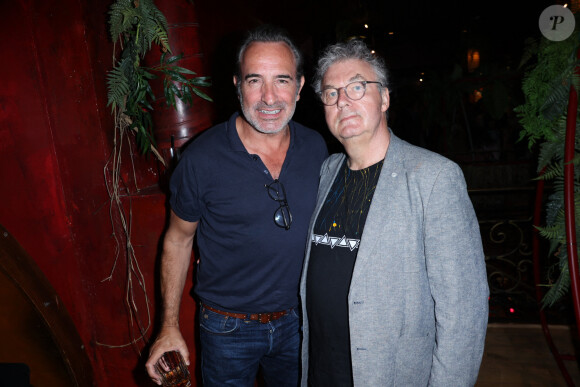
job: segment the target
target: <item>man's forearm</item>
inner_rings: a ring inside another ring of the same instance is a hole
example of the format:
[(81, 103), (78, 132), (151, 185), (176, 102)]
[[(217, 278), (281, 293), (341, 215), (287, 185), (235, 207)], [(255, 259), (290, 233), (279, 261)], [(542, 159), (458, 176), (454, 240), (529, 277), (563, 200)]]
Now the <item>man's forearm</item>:
[(164, 245), (161, 267), (161, 292), (163, 305), (162, 326), (179, 326), (179, 311), (184, 287), (191, 258), (191, 242), (185, 244), (166, 241)]

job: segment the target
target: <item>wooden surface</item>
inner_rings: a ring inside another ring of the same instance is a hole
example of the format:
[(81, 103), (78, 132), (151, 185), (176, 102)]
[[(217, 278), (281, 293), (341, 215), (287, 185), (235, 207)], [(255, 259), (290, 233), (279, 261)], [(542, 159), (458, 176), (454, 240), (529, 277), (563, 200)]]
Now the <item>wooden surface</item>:
[[(490, 324), (488, 328), (484, 355), (476, 387), (501, 387), (540, 386), (553, 387), (566, 386), (566, 383), (560, 372), (544, 338), (540, 325), (530, 324)], [(574, 354), (577, 341), (574, 335), (575, 327), (559, 325), (549, 327), (557, 349), (564, 354)], [(580, 386), (580, 372), (577, 362), (573, 360), (564, 360), (566, 367), (575, 385)]]

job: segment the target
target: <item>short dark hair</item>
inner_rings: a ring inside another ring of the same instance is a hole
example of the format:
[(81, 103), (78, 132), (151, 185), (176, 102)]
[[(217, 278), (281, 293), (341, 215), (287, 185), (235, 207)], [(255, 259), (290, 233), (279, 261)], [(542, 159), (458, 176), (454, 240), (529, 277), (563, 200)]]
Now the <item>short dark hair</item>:
[(239, 84), (241, 80), (241, 63), (243, 56), (250, 45), (255, 42), (261, 42), (284, 43), (288, 46), (294, 56), (296, 67), (296, 81), (299, 85), (303, 74), (303, 58), (301, 53), (291, 38), (287, 31), (279, 27), (265, 24), (267, 25), (262, 25), (248, 32), (247, 36), (238, 49), (237, 62), (234, 75), (236, 76)]
[(356, 59), (366, 62), (371, 65), (377, 77), (377, 81), (381, 83), (382, 87), (388, 88), (388, 72), (384, 60), (380, 57), (372, 53), (365, 43), (358, 39), (353, 39), (349, 41), (337, 43), (329, 46), (323, 51), (319, 58), (312, 83), (313, 88), (317, 94), (321, 91), (321, 86), (322, 80), (325, 74), (332, 65), (338, 62), (351, 59)]

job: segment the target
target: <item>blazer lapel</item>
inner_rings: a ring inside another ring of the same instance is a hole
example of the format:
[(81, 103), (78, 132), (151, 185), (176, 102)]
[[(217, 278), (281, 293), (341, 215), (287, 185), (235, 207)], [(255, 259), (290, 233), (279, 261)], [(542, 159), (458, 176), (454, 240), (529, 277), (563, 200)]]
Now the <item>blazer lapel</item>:
[[(389, 228), (398, 226), (390, 223), (389, 218), (389, 212), (396, 203), (392, 199), (397, 197), (397, 191), (401, 189), (401, 185), (405, 183), (406, 178), (403, 162), (403, 154), (401, 148), (402, 142), (391, 131), (391, 136), (389, 145), (372, 201), (366, 220), (353, 273), (352, 283), (356, 278), (364, 269), (365, 263), (377, 248), (377, 244), (380, 241), (385, 241), (385, 235)], [(383, 245), (378, 247), (382, 249)]]

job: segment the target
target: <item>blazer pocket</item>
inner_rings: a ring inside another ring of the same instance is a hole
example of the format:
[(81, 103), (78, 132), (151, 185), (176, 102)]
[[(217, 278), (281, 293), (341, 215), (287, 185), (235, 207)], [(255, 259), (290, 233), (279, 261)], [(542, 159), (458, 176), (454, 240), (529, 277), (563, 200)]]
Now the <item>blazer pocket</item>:
[(400, 337), (397, 347), (397, 351), (395, 365), (395, 386), (426, 386), (428, 382), (432, 363), (432, 356), (434, 344), (434, 336), (428, 332), (425, 336), (415, 337), (408, 337), (404, 336)]
[(415, 256), (409, 255), (403, 257), (402, 270), (403, 272), (410, 273), (415, 273), (421, 271), (425, 266), (425, 262), (424, 257)]

